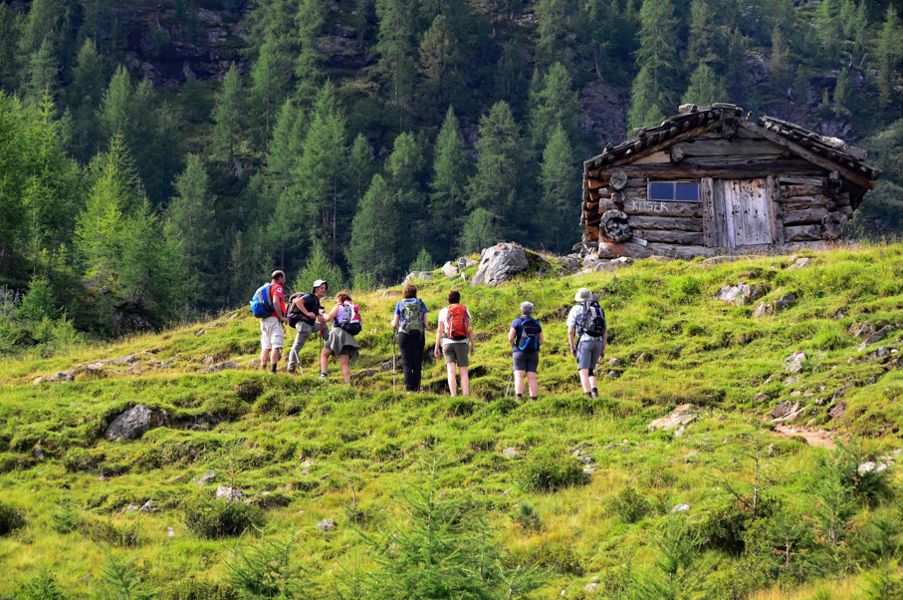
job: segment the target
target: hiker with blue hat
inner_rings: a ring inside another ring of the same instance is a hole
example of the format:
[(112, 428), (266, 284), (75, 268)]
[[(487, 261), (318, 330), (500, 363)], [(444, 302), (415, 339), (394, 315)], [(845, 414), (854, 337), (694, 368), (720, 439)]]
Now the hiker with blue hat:
[(520, 401), (523, 397), (525, 375), (528, 382), (530, 399), (535, 401), (538, 397), (537, 371), (539, 362), (539, 349), (544, 340), (541, 324), (533, 316), (534, 305), (526, 300), (520, 304), (521, 315), (512, 322), (507, 339), (512, 346), (513, 375), (514, 379), (515, 399)]

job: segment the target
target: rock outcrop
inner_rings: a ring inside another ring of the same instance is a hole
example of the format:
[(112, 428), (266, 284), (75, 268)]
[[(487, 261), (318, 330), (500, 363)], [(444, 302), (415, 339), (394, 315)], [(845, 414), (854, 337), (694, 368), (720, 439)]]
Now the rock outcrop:
[(530, 265), (524, 248), (514, 243), (500, 243), (482, 250), (478, 269), (472, 281), (472, 285), (480, 285), (495, 286), (517, 274), (526, 271)]
[(107, 440), (114, 441), (120, 439), (133, 440), (139, 438), (150, 429), (164, 425), (168, 423), (168, 415), (166, 411), (161, 409), (151, 409), (145, 405), (138, 404), (118, 415), (106, 429), (104, 436)]

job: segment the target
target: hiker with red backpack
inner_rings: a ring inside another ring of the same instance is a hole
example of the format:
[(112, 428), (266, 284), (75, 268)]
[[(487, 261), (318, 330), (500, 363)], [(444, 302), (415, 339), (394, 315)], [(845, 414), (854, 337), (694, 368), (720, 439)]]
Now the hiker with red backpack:
[(530, 400), (538, 400), (538, 391), (537, 372), (539, 361), (539, 349), (544, 340), (541, 324), (532, 316), (534, 305), (525, 301), (520, 304), (521, 315), (512, 322), (507, 341), (512, 345), (512, 355), (514, 378), (515, 399), (520, 401), (523, 397), (525, 373), (528, 381)]
[(594, 371), (599, 361), (604, 358), (607, 341), (607, 327), (605, 314), (598, 302), (598, 298), (586, 288), (580, 288), (575, 296), (576, 305), (569, 312), (566, 323), (568, 332), (568, 338), (571, 354), (576, 358), (582, 387), (586, 396), (592, 398), (598, 398), (597, 382)]
[(469, 360), (468, 351), (475, 352), (474, 334), (471, 325), (471, 316), (467, 308), (460, 303), (460, 291), (454, 290), (448, 294), (448, 306), (440, 311), (438, 318), (437, 336), (434, 351), (436, 359), (440, 358), (440, 344), (446, 361), (448, 384), (451, 396), (457, 396), (456, 365), (460, 373), (462, 395), (469, 396), (469, 377), (468, 372)]
[(423, 355), (425, 346), (425, 333), (427, 325), (427, 308), (424, 302), (417, 297), (417, 287), (411, 284), (405, 284), (403, 288), (403, 299), (397, 303), (391, 324), (396, 333), (398, 346), (400, 351), (406, 391), (411, 392), (420, 391)]
[(345, 289), (336, 294), (336, 304), (330, 312), (324, 316), (324, 322), (333, 322), (333, 325), (320, 356), (320, 379), (326, 379), (329, 356), (337, 356), (341, 367), (344, 381), (347, 385), (351, 383), (350, 362), (356, 360), (359, 355), (359, 346), (354, 337), (362, 331), (360, 307), (353, 303), (350, 295)]
[(277, 270), (272, 273), (270, 283), (262, 285), (255, 293), (250, 302), (252, 314), (260, 319), (261, 342), (260, 369), (268, 369), (275, 374), (284, 343), (284, 334), (283, 323), (287, 323), (284, 294), (285, 276), (282, 270)]

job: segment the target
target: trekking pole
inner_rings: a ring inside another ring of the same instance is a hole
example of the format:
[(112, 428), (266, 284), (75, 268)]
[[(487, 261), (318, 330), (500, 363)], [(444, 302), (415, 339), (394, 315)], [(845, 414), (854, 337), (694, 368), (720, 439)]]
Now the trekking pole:
[(396, 391), (396, 380), (397, 376), (396, 365), (396, 351), (397, 339), (393, 331), (392, 336), (392, 341), (393, 357), (392, 361), (393, 381), (393, 395)]
[(510, 380), (509, 378), (506, 388), (505, 397), (506, 399), (509, 395), (510, 388), (514, 378), (514, 376), (513, 371)]

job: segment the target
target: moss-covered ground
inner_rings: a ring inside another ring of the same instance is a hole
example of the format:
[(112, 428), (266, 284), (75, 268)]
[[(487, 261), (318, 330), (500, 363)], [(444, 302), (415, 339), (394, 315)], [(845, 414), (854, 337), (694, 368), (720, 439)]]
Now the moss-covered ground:
[[(402, 597), (389, 583), (399, 570), (371, 540), (421, 525), (411, 514), (411, 494), (430, 488), (441, 498), (466, 498), (475, 527), (456, 536), (489, 536), (505, 572), (530, 571), (527, 598), (608, 598), (870, 598), (881, 585), (898, 585), (903, 525), (901, 479), (887, 454), (903, 445), (903, 375), (899, 369), (903, 319), (903, 245), (812, 252), (810, 264), (795, 269), (795, 256), (747, 258), (721, 263), (645, 260), (608, 273), (562, 276), (552, 268), (493, 288), (476, 287), (440, 274), (420, 287), (433, 323), (449, 289), (461, 288), (478, 334), (470, 399), (446, 396), (443, 365), (426, 364), (423, 394), (407, 394), (393, 372), (389, 319), (400, 288), (356, 295), (365, 323), (353, 385), (339, 384), (336, 364), (327, 383), (319, 382), (314, 362), (320, 345), (309, 343), (302, 353), (303, 377), (256, 371), (258, 324), (242, 309), (203, 323), (46, 357), (26, 356), (0, 364), (0, 502), (22, 513), (26, 524), (0, 537), (0, 595), (26, 597), (23, 585), (42, 573), (53, 577), (68, 598), (91, 597), (108, 586), (101, 575), (112, 559), (124, 562), (144, 588), (170, 598), (231, 597), (237, 555), (270, 540), (293, 540), (289, 559), (304, 575), (297, 597), (380, 597)], [(577, 288), (599, 290), (612, 332), (598, 401), (583, 398), (567, 347), (564, 316)], [(521, 300), (533, 301), (545, 330), (538, 402), (516, 403), (509, 390), (510, 364), (507, 330)], [(235, 486), (261, 511), (263, 525), (237, 538), (202, 538), (186, 514), (223, 484)], [(768, 302), (792, 291), (800, 297), (794, 306), (775, 315), (753, 318), (754, 304), (734, 307), (715, 298), (722, 284), (765, 283)], [(138, 403), (167, 411), (169, 422), (134, 441), (106, 441), (102, 433), (115, 416)], [(828, 430), (841, 446), (834, 451), (776, 434), (768, 412), (783, 400), (803, 407), (793, 426)], [(687, 402), (702, 410), (681, 435), (647, 429), (648, 422)], [(866, 323), (890, 333), (864, 348), (855, 333)], [(809, 356), (801, 374), (786, 373), (784, 359), (799, 349)], [(191, 582), (224, 582), (217, 595), (186, 595)], [(856, 471), (867, 459), (890, 467), (875, 477)], [(72, 370), (76, 381), (32, 383), (62, 370)], [(339, 591), (357, 578), (371, 586), (357, 595)], [(228, 361), (238, 367), (206, 373), (207, 367)], [(325, 518), (337, 522), (332, 532), (315, 528)], [(151, 500), (153, 512), (125, 510)], [(132, 356), (129, 360), (88, 368), (92, 363)], [(217, 474), (209, 484), (196, 482), (208, 470)]]

